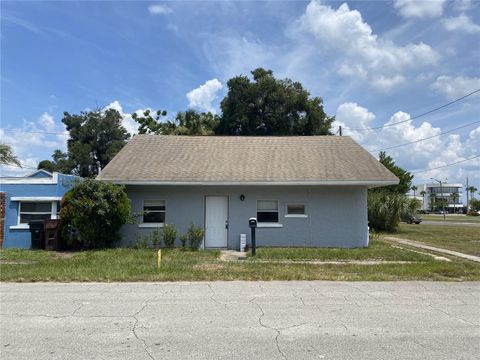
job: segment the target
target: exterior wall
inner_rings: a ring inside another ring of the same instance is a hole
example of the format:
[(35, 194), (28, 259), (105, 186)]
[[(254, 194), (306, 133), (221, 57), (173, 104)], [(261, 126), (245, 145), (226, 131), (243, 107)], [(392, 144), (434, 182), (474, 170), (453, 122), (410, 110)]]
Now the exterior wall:
[[(72, 183), (76, 177), (62, 174), (58, 174), (58, 181), (49, 183), (35, 183), (35, 178), (28, 182), (27, 178), (19, 178), (17, 183), (10, 178), (8, 182), (0, 178), (0, 190), (6, 193), (6, 214), (4, 228), (4, 240), (3, 247), (26, 248), (31, 248), (31, 237), (28, 227), (19, 229), (18, 226), (18, 201), (11, 201), (12, 197), (26, 197), (30, 198), (43, 197), (57, 197), (61, 198), (66, 191), (71, 187)], [(39, 182), (46, 179), (42, 176), (38, 176)]]
[[(142, 212), (144, 200), (166, 200), (166, 223), (172, 224), (181, 232), (185, 232), (190, 222), (198, 226), (204, 227), (205, 195), (225, 195), (229, 197), (228, 249), (238, 249), (240, 233), (247, 234), (247, 244), (251, 241), (248, 219), (256, 216), (256, 200), (279, 200), (279, 218), (280, 228), (256, 228), (257, 246), (298, 247), (363, 247), (368, 245), (367, 195), (367, 187), (351, 186), (336, 187), (332, 186), (251, 186), (245, 187), (231, 186), (127, 186), (127, 192), (132, 204), (132, 212)], [(129, 224), (122, 227), (122, 245), (133, 245), (140, 234), (147, 234), (154, 229), (142, 228), (137, 225)], [(285, 217), (287, 203), (305, 203), (308, 218)], [(243, 193), (245, 201), (239, 200)]]

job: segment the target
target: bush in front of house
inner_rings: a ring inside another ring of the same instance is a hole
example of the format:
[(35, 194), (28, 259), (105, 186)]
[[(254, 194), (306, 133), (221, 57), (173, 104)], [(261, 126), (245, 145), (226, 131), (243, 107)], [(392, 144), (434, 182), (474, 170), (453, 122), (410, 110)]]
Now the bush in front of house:
[(178, 232), (174, 226), (170, 224), (165, 224), (163, 230), (163, 241), (165, 245), (165, 247), (169, 248), (173, 248), (174, 247), (174, 243), (176, 239), (178, 236)]
[[(124, 186), (101, 182), (91, 179), (85, 179), (74, 184), (73, 188), (66, 193), (62, 200), (60, 217), (61, 219), (60, 228), (64, 239), (70, 239), (70, 242), (76, 241), (78, 245), (83, 248), (103, 248), (112, 246), (119, 238), (119, 233), (120, 227), (130, 219), (131, 211), (130, 202), (125, 191)], [(74, 233), (79, 234), (72, 239)]]
[(192, 250), (198, 250), (203, 240), (204, 234), (204, 229), (200, 227), (195, 226), (192, 222), (188, 229), (186, 234), (188, 239), (189, 247)]
[(184, 233), (186, 234), (181, 234), (180, 233), (179, 238), (181, 245), (181, 249), (184, 250), (186, 249), (186, 245), (187, 243), (189, 238), (188, 233)]

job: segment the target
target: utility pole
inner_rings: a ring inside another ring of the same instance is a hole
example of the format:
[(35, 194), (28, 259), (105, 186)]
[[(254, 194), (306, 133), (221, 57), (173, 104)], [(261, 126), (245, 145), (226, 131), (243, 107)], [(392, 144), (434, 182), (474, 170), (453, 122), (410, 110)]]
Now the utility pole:
[(339, 136), (342, 136), (342, 126), (339, 126)]
[(467, 175), (467, 180), (465, 190), (466, 188), (466, 193), (467, 203), (466, 212), (468, 215), (469, 207), (469, 189), (468, 191), (469, 185), (468, 177)]

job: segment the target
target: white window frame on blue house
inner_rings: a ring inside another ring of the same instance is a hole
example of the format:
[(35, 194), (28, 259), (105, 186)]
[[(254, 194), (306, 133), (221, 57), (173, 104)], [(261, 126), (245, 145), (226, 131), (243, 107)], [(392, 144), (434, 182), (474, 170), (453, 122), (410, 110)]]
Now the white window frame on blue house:
[(13, 202), (18, 202), (17, 213), (17, 225), (10, 226), (9, 228), (14, 230), (17, 229), (29, 229), (29, 223), (21, 223), (21, 206), (22, 202), (25, 203), (30, 203), (34, 202), (51, 203), (50, 219), (58, 219), (59, 215), (58, 203), (61, 201), (62, 197), (13, 197), (9, 200)]
[(151, 210), (151, 212), (165, 213), (164, 214), (164, 222), (144, 222), (144, 218), (142, 215), (142, 223), (138, 224), (139, 229), (140, 228), (155, 228), (164, 227), (166, 220), (166, 216), (167, 202), (166, 200), (154, 199), (151, 200), (149, 199), (145, 200), (143, 200), (143, 204), (142, 209), (144, 212), (149, 210), (145, 210), (146, 207), (151, 206), (162, 206), (160, 205), (154, 205), (152, 204), (156, 203), (160, 204), (163, 203), (164, 210)]

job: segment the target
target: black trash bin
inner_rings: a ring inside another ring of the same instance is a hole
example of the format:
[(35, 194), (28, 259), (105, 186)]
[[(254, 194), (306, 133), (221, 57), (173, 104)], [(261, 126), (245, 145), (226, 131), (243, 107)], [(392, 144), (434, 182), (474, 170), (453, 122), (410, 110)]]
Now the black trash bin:
[(44, 230), (43, 220), (33, 220), (29, 222), (29, 227), (31, 234), (31, 248), (34, 249), (45, 249), (45, 245)]

